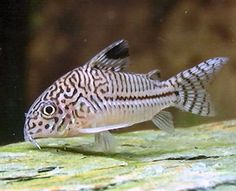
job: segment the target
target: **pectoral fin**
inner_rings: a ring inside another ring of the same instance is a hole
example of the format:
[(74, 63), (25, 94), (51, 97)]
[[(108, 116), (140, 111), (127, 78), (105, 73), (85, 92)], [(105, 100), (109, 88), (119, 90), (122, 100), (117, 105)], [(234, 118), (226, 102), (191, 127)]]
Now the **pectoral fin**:
[(105, 131), (117, 129), (127, 127), (133, 125), (131, 124), (124, 123), (122, 124), (116, 124), (105, 126), (100, 127), (96, 127), (96, 125), (93, 126), (95, 127), (87, 128), (82, 128), (78, 131), (81, 133), (87, 134), (94, 133), (104, 132)]
[(152, 121), (158, 128), (167, 132), (170, 133), (174, 131), (173, 117), (171, 113), (166, 111), (162, 111), (160, 112), (156, 115), (153, 117)]
[(95, 146), (100, 150), (107, 152), (111, 152), (115, 151), (116, 143), (116, 141), (112, 135), (109, 131), (106, 131), (102, 132), (95, 134)]

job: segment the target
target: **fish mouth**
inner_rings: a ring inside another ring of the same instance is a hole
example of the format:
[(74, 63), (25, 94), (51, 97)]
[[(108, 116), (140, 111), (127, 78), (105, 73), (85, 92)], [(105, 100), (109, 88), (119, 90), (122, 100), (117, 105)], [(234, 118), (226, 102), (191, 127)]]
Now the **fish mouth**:
[(25, 141), (29, 141), (30, 142), (39, 149), (41, 150), (41, 148), (39, 144), (35, 141), (36, 140), (32, 138), (32, 137), (26, 129), (25, 127), (24, 132), (24, 137)]

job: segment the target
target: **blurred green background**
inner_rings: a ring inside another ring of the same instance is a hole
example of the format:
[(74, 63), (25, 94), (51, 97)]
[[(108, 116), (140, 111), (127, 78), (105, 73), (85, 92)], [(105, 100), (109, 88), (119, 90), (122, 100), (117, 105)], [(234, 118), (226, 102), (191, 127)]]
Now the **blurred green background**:
[[(171, 109), (176, 127), (186, 127), (198, 124), (235, 118), (236, 90), (236, 67), (235, 63), (236, 37), (236, 0), (198, 0), (194, 1), (184, 0), (122, 0), (118, 1), (112, 0), (28, 0), (17, 1), (10, 0), (1, 2), (1, 26), (0, 67), (1, 109), (0, 143), (3, 144), (23, 140), (23, 133), (24, 113), (45, 88), (66, 72), (82, 64), (103, 48), (118, 39), (125, 39), (129, 41), (130, 47), (130, 59), (131, 65), (128, 71), (144, 73), (157, 68), (161, 70), (163, 80), (185, 69), (193, 66), (206, 59), (218, 56), (230, 56), (230, 61), (212, 82), (209, 90), (217, 112), (217, 116), (212, 118), (206, 118), (182, 112), (176, 109)], [(131, 128), (131, 130), (150, 128), (155, 128), (151, 121)]]

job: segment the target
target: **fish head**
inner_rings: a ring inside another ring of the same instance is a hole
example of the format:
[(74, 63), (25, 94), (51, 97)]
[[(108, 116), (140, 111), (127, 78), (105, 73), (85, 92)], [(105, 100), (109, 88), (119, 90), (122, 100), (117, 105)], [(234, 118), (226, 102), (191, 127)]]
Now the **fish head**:
[(50, 98), (44, 99), (46, 96), (44, 95), (49, 95), (49, 93), (45, 92), (33, 103), (29, 110), (25, 115), (24, 133), (24, 137), (25, 141), (29, 141), (39, 148), (40, 148), (39, 144), (34, 140), (39, 138), (58, 137), (63, 137), (64, 134), (71, 119), (71, 115), (68, 114), (68, 110), (65, 109), (64, 106), (59, 104), (59, 100), (54, 98)]

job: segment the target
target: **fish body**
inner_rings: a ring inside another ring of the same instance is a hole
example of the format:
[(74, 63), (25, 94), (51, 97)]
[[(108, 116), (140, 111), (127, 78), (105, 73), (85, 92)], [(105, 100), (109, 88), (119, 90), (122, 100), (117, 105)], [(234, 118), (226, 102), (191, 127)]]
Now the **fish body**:
[(226, 63), (228, 59), (224, 57), (213, 58), (201, 63), (193, 68), (186, 70), (167, 80), (161, 81), (159, 70), (154, 70), (146, 74), (136, 74), (127, 72), (128, 60), (129, 55), (128, 44), (126, 40), (120, 40), (112, 44), (100, 52), (84, 65), (69, 72), (56, 81), (40, 95), (30, 108), (26, 116), (24, 131), (25, 140), (29, 140), (40, 148), (35, 139), (45, 137), (69, 137), (78, 136), (82, 134), (95, 134), (95, 142), (101, 146), (103, 150), (109, 151), (113, 149), (114, 145), (114, 140), (109, 132), (111, 130), (128, 127), (134, 124), (151, 120), (159, 128), (169, 132), (174, 129), (172, 115), (163, 109), (170, 107), (176, 107), (182, 110), (204, 116), (214, 116), (214, 110), (210, 101), (209, 96), (205, 89), (209, 81), (216, 72)]

